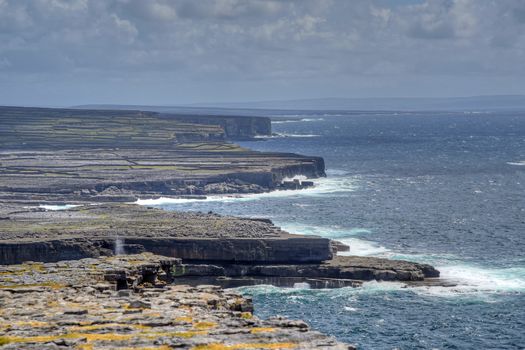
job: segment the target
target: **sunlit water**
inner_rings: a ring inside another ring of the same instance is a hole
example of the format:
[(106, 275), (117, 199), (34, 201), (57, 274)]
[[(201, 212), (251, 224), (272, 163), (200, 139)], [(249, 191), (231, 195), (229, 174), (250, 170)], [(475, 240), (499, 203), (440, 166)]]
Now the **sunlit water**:
[(400, 283), (368, 283), (360, 289), (312, 290), (306, 288), (286, 289), (267, 286), (241, 288), (243, 292), (253, 296), (258, 316), (263, 317), (279, 314), (308, 321), (314, 328), (365, 349), (521, 349), (525, 345), (525, 113), (487, 114), (345, 114), (335, 116), (297, 113), (299, 121), (279, 120), (272, 125), (277, 136), (263, 142), (245, 142), (243, 146), (266, 151), (288, 151), (325, 157), (329, 178), (318, 180), (316, 188), (300, 191), (289, 191), (233, 198), (217, 196), (206, 200), (145, 201), (141, 204), (157, 204), (166, 209), (216, 212), (233, 215), (267, 217), (290, 232), (335, 238), (349, 244), (352, 254), (384, 257), (430, 263), (440, 269), (442, 276), (458, 283), (456, 287), (428, 287), (406, 288)]

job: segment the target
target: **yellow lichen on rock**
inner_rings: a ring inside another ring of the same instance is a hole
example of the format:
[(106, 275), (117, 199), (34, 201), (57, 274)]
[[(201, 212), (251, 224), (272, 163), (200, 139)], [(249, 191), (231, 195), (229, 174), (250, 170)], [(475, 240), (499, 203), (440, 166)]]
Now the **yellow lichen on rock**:
[(187, 323), (192, 323), (193, 321), (192, 317), (186, 316), (181, 316), (174, 319), (176, 320), (174, 321)]
[[(306, 329), (303, 324), (279, 318), (274, 320), (262, 320), (253, 315), (251, 301), (234, 292), (208, 285), (193, 286), (187, 285), (149, 285), (142, 283), (130, 289), (118, 289), (115, 279), (127, 279), (129, 288), (131, 281), (140, 281), (146, 274), (161, 273), (168, 262), (166, 257), (135, 255), (135, 256), (92, 259), (44, 264), (46, 271), (40, 274), (38, 265), (28, 264), (37, 273), (25, 275), (3, 275), (0, 284), (5, 288), (0, 290), (0, 348), (37, 350), (58, 347), (66, 349), (87, 350), (106, 350), (110, 349), (127, 350), (167, 350), (174, 347), (198, 350), (223, 350), (320, 349), (342, 349), (337, 341)], [(103, 273), (95, 278), (90, 272), (89, 265), (98, 265)], [(20, 266), (0, 267), (1, 271), (19, 271)], [(15, 278), (15, 282), (6, 284), (5, 277)], [(137, 263), (144, 258), (144, 269)], [(10, 288), (14, 284), (20, 285), (22, 289)], [(67, 287), (61, 289), (62, 283), (67, 283)]]
[(269, 327), (257, 327), (253, 328), (249, 331), (253, 334), (262, 333), (266, 333), (275, 332), (276, 330), (275, 328)]
[(72, 326), (68, 329), (74, 332), (79, 331), (88, 331), (104, 329), (113, 328), (127, 328), (143, 330), (151, 329), (151, 327), (149, 326), (142, 325), (138, 324), (116, 323), (101, 323), (103, 324), (84, 325), (76, 326)]
[(255, 349), (292, 349), (297, 347), (297, 344), (293, 343), (245, 343), (229, 345), (217, 343), (211, 343), (213, 344), (200, 345), (192, 348), (192, 350), (232, 350)]
[(210, 322), (202, 321), (200, 322), (194, 323), (193, 326), (194, 328), (202, 330), (205, 329), (215, 328), (219, 325), (218, 324), (214, 322)]
[(253, 318), (253, 316), (251, 312), (245, 312), (241, 313), (241, 318), (245, 319), (249, 319)]

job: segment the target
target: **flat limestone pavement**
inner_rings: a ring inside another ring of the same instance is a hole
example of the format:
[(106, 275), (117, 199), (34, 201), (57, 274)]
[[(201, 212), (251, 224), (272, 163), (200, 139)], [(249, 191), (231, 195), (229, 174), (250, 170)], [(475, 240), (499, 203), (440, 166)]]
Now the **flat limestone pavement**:
[(184, 213), (172, 212), (135, 205), (114, 204), (88, 205), (62, 211), (49, 211), (39, 208), (22, 208), (18, 206), (0, 206), (0, 235), (0, 264), (15, 264), (30, 260), (48, 262), (112, 255), (116, 248), (116, 241), (120, 239), (126, 253), (138, 253), (146, 251), (161, 255), (193, 260), (236, 262), (317, 262), (330, 259), (332, 255), (329, 239), (309, 237), (288, 234), (264, 219), (254, 219), (226, 217), (211, 213)]
[(171, 284), (171, 271), (181, 263), (179, 259), (162, 257), (151, 254), (128, 255), (52, 263), (38, 263), (28, 262), (20, 265), (0, 266), (0, 349), (191, 349), (195, 350), (252, 349), (354, 349), (349, 345), (341, 344), (332, 338), (310, 330), (307, 324), (278, 317), (262, 321), (252, 314), (253, 308), (251, 301), (233, 291), (205, 285), (195, 287)]
[(46, 202), (55, 201), (129, 201), (146, 197), (190, 195), (202, 195), (216, 193), (254, 193), (265, 192), (279, 187), (285, 178), (297, 175), (305, 175), (313, 178), (325, 176), (323, 159), (287, 153), (257, 152), (240, 147), (230, 141), (271, 135), (271, 125), (268, 117), (253, 117), (172, 115), (141, 111), (123, 111), (6, 107), (0, 106), (0, 201)]

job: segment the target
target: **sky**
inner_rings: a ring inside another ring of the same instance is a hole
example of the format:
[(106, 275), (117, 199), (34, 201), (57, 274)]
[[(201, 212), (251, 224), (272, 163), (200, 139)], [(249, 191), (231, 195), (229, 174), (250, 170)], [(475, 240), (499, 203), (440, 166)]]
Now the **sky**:
[(438, 97), (501, 94), (525, 94), (525, 0), (161, 0), (0, 0), (0, 105), (66, 106), (95, 103), (178, 105), (205, 102), (234, 102), (336, 97)]

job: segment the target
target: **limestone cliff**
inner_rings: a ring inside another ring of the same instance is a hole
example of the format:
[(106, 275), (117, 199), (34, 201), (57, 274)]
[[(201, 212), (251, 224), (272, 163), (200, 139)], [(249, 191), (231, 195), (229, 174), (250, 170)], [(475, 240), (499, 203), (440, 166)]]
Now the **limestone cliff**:
[(271, 136), (271, 122), (270, 118), (266, 117), (240, 116), (212, 116), (192, 115), (170, 114), (162, 114), (163, 117), (189, 123), (205, 125), (218, 125), (224, 130), (227, 138), (233, 140), (250, 140), (257, 136)]

